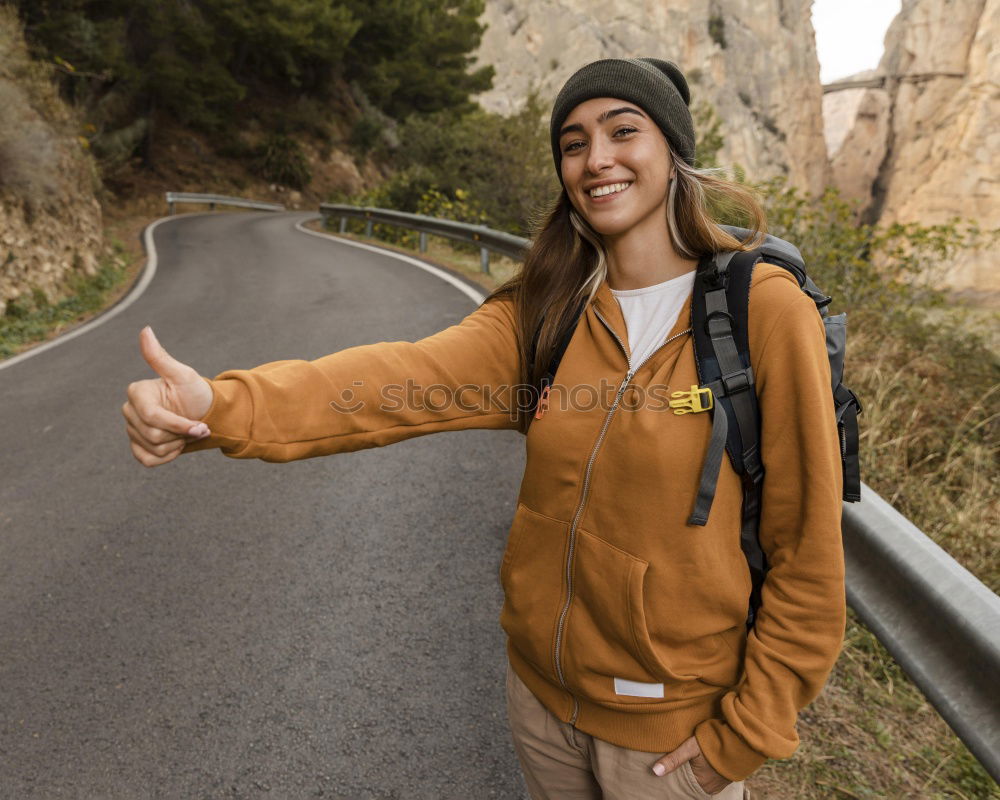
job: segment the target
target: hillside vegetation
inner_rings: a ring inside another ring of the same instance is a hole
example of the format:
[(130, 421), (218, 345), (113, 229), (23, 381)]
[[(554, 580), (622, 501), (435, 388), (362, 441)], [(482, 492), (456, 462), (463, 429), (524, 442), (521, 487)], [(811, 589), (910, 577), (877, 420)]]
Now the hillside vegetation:
[(107, 178), (136, 155), (147, 170), (163, 159), (159, 136), (181, 126), (203, 136), (218, 157), (236, 157), (265, 179), (301, 189), (309, 185), (309, 166), (301, 148), (303, 136), (330, 147), (359, 127), (355, 139), (378, 138), (386, 128), (410, 115), (470, 107), (469, 94), (489, 88), (494, 70), (487, 66), (469, 69), (482, 32), (477, 20), (483, 0), (135, 0), (15, 0), (34, 54), (57, 67), (61, 93), (80, 111), (85, 135)]
[[(9, 316), (20, 313), (26, 304), (44, 307), (61, 294), (66, 283), (94, 277), (103, 251), (102, 214), (94, 194), (100, 185), (94, 165), (77, 137), (78, 121), (72, 108), (61, 100), (52, 81), (52, 67), (29, 56), (15, 12), (10, 8), (0, 4), (0, 324)], [(7, 354), (4, 337), (0, 334), (0, 353)]]
[(72, 125), (70, 109), (60, 101), (51, 77), (51, 69), (30, 57), (21, 36), (17, 18), (10, 8), (0, 6), (0, 108), (4, 109), (0, 117), (0, 190), (8, 196), (23, 198), (36, 207), (57, 192), (60, 185), (59, 164), (60, 160), (58, 136)]

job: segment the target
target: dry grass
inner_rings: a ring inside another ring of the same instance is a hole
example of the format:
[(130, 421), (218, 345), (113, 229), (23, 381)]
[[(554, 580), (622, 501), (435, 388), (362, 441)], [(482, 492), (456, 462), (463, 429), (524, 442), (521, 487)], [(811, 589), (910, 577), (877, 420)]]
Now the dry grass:
[(67, 125), (73, 120), (69, 109), (59, 98), (53, 79), (53, 67), (31, 58), (24, 40), (22, 25), (15, 10), (0, 0), (0, 78), (15, 82), (24, 91), (27, 101), (46, 121), (55, 125)]
[(995, 352), (958, 321), (909, 337), (881, 326), (873, 319), (850, 342), (849, 381), (863, 399), (862, 431), (863, 479), (991, 589), (1000, 591), (1000, 483), (997, 479), (997, 457), (1000, 452), (999, 406), (1000, 368)]
[(31, 107), (26, 95), (18, 85), (0, 77), (0, 107), (5, 111), (0, 116), (0, 190), (5, 191), (36, 205), (55, 196), (59, 192), (60, 178), (58, 167), (59, 158), (57, 142), (52, 130)]
[[(409, 255), (416, 255), (427, 261), (454, 271), (479, 284), (488, 293), (516, 273), (520, 266), (518, 262), (503, 256), (491, 255), (489, 274), (482, 272), (478, 250), (456, 248), (455, 243), (439, 237), (428, 236), (428, 250), (424, 253), (420, 253), (416, 246), (407, 246), (408, 238), (401, 241), (378, 241), (378, 245)], [(363, 235), (364, 224), (359, 221), (351, 221), (347, 234), (338, 234), (335, 228), (325, 228), (320, 220), (307, 226), (357, 241), (372, 241)]]
[(827, 800), (831, 798), (882, 798), (900, 800), (1000, 800), (1000, 790), (925, 698), (867, 629), (851, 613), (842, 652), (822, 695), (801, 713), (798, 727), (802, 745), (790, 760), (769, 762), (749, 781), (755, 800)]

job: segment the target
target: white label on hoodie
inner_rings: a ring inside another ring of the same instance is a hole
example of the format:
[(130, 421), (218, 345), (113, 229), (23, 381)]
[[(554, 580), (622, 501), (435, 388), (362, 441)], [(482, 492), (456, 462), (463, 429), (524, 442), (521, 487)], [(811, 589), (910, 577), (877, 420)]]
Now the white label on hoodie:
[(654, 698), (664, 698), (664, 685), (661, 683), (643, 683), (619, 678), (615, 677), (614, 682), (615, 691), (616, 695)]

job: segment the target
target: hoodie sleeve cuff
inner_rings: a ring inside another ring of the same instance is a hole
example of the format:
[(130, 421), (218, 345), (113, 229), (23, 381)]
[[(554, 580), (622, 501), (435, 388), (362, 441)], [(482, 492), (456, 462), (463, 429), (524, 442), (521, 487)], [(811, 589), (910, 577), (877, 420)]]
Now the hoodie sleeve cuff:
[(763, 765), (767, 758), (748, 746), (728, 724), (722, 720), (713, 718), (702, 722), (695, 730), (695, 736), (703, 755), (716, 772), (731, 781), (742, 781)]
[(252, 400), (248, 388), (240, 380), (212, 380), (202, 377), (213, 390), (212, 402), (206, 414), (199, 420), (208, 426), (210, 434), (207, 438), (187, 443), (182, 452), (186, 453), (215, 448), (221, 448), (226, 455), (233, 457), (239, 457), (240, 452), (246, 449), (250, 441), (250, 428), (252, 417)]

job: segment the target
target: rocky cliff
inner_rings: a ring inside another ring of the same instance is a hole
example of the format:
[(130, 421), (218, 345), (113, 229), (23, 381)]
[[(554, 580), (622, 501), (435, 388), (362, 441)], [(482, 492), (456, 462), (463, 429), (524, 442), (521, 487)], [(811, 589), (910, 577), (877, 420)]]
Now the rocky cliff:
[(676, 61), (690, 78), (693, 105), (710, 102), (721, 122), (725, 146), (718, 156), (722, 165), (741, 164), (755, 179), (787, 174), (792, 183), (812, 193), (819, 193), (830, 179), (823, 136), (821, 87), (810, 12), (812, 0), (671, 0), (487, 0), (483, 21), (489, 25), (477, 54), (481, 62), (493, 64), (497, 71), (493, 89), (477, 98), (485, 108), (507, 114), (516, 109), (533, 88), (549, 101), (569, 75), (584, 63), (603, 57), (655, 56)]
[[(825, 96), (825, 107), (834, 183), (847, 195), (859, 201), (868, 221), (940, 223), (957, 216), (974, 220), (984, 228), (1000, 227), (1000, 51), (993, 45), (1000, 34), (1000, 0), (903, 0), (902, 10), (886, 34), (884, 55), (875, 74), (884, 80), (884, 88), (856, 89)], [(964, 255), (953, 267), (947, 281), (956, 288), (974, 287), (1000, 292), (1000, 272), (994, 265), (995, 254), (981, 252)]]
[(10, 301), (39, 289), (51, 300), (57, 297), (66, 280), (74, 271), (93, 275), (102, 246), (102, 214), (95, 196), (96, 180), (91, 162), (76, 136), (70, 112), (58, 97), (45, 67), (29, 59), (15, 13), (0, 5), (0, 190), (0, 315)]

